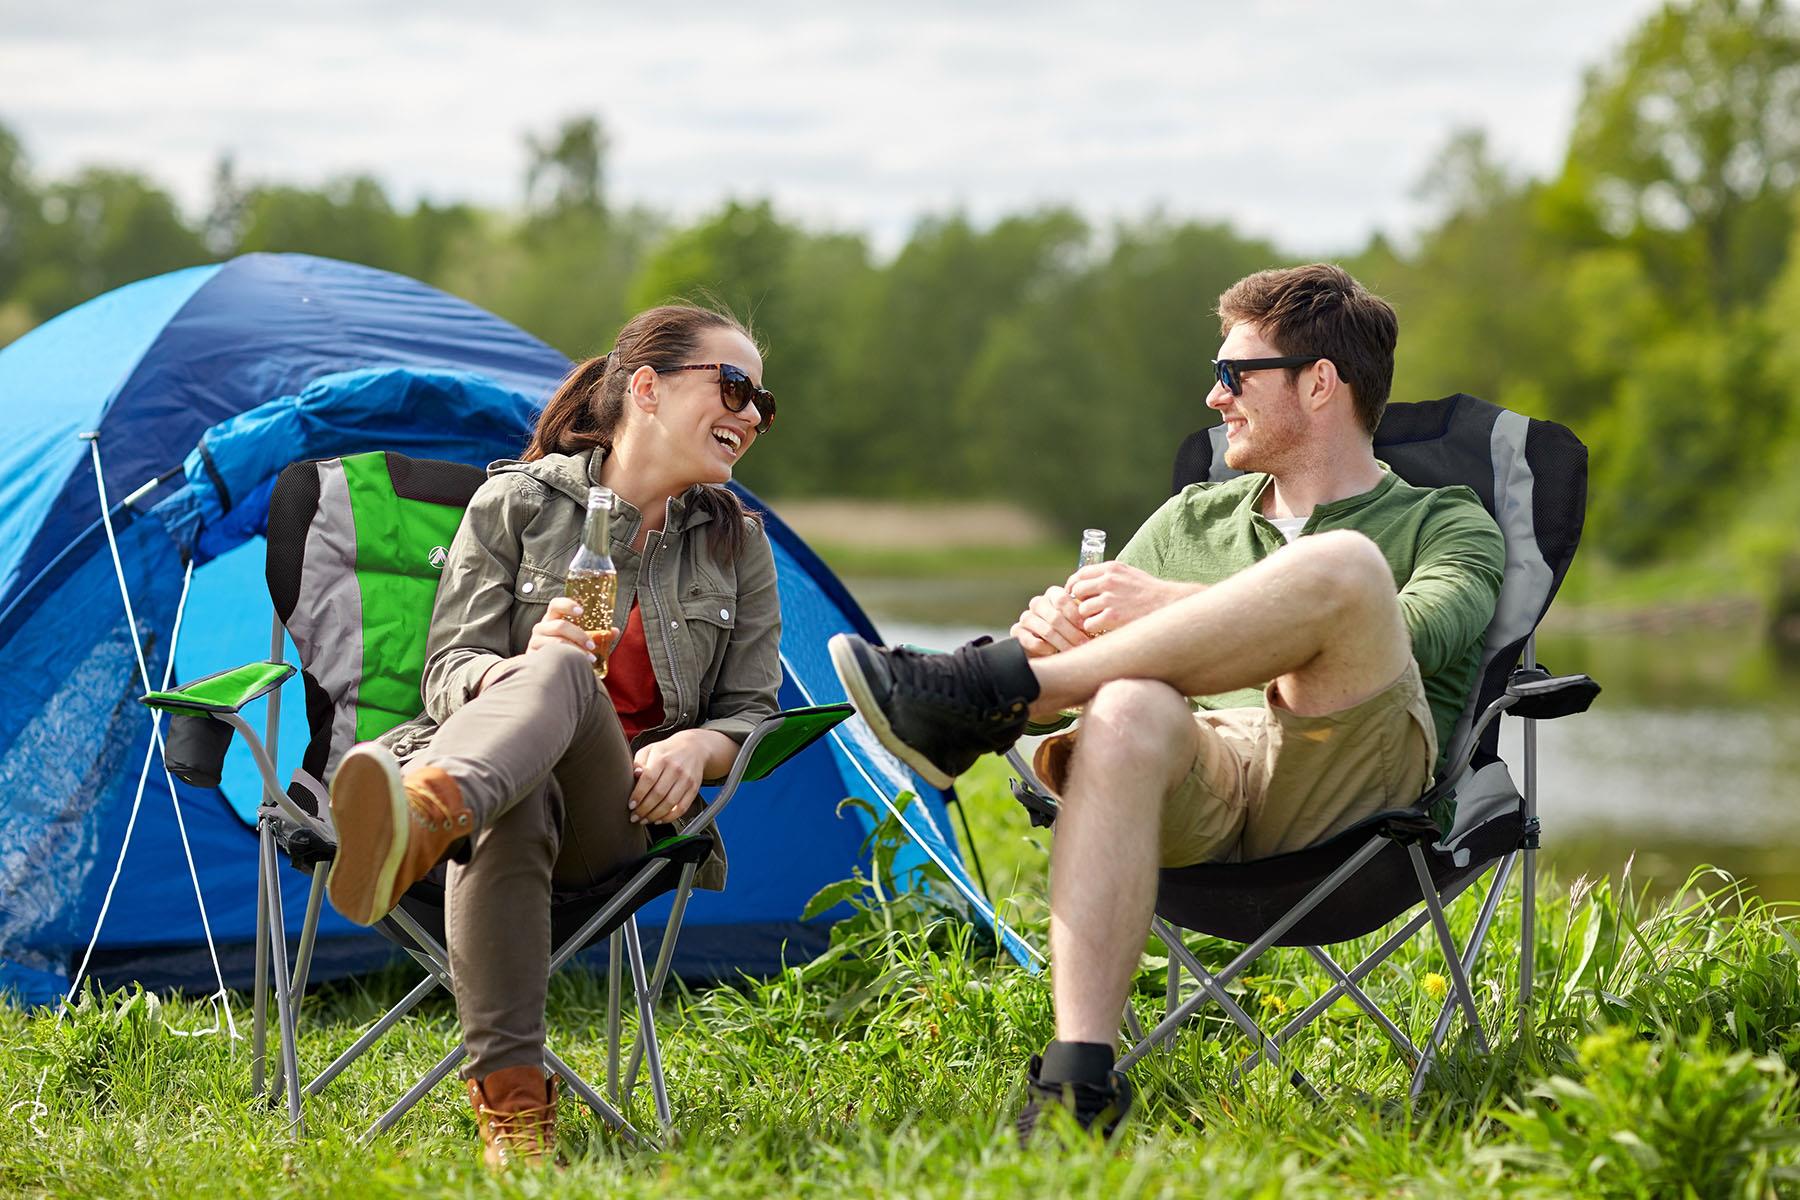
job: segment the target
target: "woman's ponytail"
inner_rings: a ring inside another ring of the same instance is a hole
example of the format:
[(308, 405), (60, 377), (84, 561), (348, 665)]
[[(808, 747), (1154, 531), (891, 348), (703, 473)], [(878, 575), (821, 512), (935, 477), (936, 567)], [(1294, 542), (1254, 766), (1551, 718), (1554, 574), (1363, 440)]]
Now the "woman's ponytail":
[(583, 361), (570, 370), (546, 404), (538, 419), (530, 442), (521, 456), (524, 461), (534, 461), (552, 453), (574, 454), (601, 446), (610, 446), (610, 435), (617, 418), (602, 424), (600, 394), (615, 357), (610, 353)]

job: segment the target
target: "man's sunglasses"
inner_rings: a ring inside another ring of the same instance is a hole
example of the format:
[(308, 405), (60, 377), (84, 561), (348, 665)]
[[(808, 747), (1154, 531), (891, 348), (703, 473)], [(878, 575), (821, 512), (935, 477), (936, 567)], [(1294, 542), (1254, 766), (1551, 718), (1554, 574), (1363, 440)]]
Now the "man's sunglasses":
[(1284, 356), (1252, 359), (1212, 359), (1217, 381), (1235, 396), (1242, 396), (1242, 376), (1250, 371), (1304, 366), (1318, 361), (1326, 356)]
[(756, 386), (742, 369), (734, 365), (717, 363), (684, 364), (671, 370), (719, 370), (720, 400), (728, 412), (741, 413), (754, 401), (760, 416), (754, 430), (760, 435), (767, 432), (774, 420), (776, 409), (774, 397), (769, 391)]

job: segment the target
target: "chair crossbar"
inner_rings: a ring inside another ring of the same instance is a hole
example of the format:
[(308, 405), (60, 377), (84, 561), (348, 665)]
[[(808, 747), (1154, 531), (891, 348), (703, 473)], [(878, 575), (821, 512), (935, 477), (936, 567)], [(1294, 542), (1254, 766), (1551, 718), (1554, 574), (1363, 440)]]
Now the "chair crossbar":
[(589, 938), (612, 919), (669, 864), (667, 859), (657, 859), (645, 864), (627, 885), (581, 926), (577, 933), (568, 938), (552, 957), (549, 968), (553, 974), (585, 946)]
[[(1249, 1037), (1268, 1052), (1269, 1058), (1278, 1066), (1284, 1065), (1280, 1051), (1262, 1028), (1227, 991), (1225, 986), (1237, 972), (1233, 971), (1231, 976), (1214, 976), (1180, 940), (1179, 935), (1167, 922), (1158, 917), (1154, 923), (1159, 937), (1176, 939), (1171, 949), (1195, 976), (1201, 989), (1186, 1007), (1188, 1016), (1197, 1011), (1208, 999), (1217, 1002), (1231, 1020)], [(1324, 1097), (1305, 1074), (1290, 1066), (1288, 1077), (1290, 1083), (1317, 1102), (1324, 1102)], [(1154, 1045), (1172, 1038), (1174, 1029), (1172, 1025), (1166, 1034), (1143, 1039), (1133, 1053), (1137, 1057)]]
[(428, 975), (317, 1076), (305, 1089), (307, 1096), (317, 1096), (344, 1069), (370, 1047), (439, 985), (438, 977), (433, 973)]
[(1418, 1062), (1422, 1054), (1406, 1034), (1386, 1013), (1344, 970), (1322, 947), (1306, 947), (1312, 955), (1337, 982), (1339, 987), (1387, 1034), (1396, 1047), (1413, 1063)]
[(1414, 842), (1408, 849), (1432, 923), (1441, 947), (1456, 995), (1464, 1010), (1465, 1017), (1474, 1033), (1482, 1053), (1487, 1054), (1489, 1047), (1481, 1025), (1460, 953), (1449, 928), (1442, 904), (1429, 872), (1422, 849)]
[[(428, 977), (388, 1014), (333, 1066), (333, 1074), (361, 1053), (435, 987), (452, 988), (447, 949), (404, 909), (395, 909), (389, 917), (417, 947), (401, 947), (426, 969)], [(460, 1043), (450, 1051), (372, 1125), (358, 1142), (363, 1145), (388, 1130), (466, 1058), (466, 1051)], [(645, 1144), (646, 1138), (612, 1105), (608, 1103), (565, 1062), (546, 1047), (545, 1063), (607, 1124), (635, 1145)], [(654, 1032), (653, 1011), (643, 1003), (640, 992), (639, 1011), (640, 1018), (639, 1043), (649, 1042), (653, 1089), (662, 1091), (657, 1114), (666, 1131), (670, 1126), (666, 1088)], [(628, 945), (636, 941), (636, 920), (630, 917), (622, 928)], [(641, 975), (641, 947), (637, 963)]]
[[(1320, 946), (1304, 947), (1335, 979), (1331, 986), (1271, 1037), (1224, 989), (1254, 957), (1247, 950), (1218, 974), (1210, 973), (1186, 945), (1173, 925), (1161, 917), (1153, 918), (1153, 930), (1169, 949), (1171, 975), (1183, 966), (1200, 982), (1200, 991), (1183, 1003), (1170, 1005), (1167, 1018), (1119, 1060), (1122, 1070), (1156, 1046), (1171, 1040), (1178, 1026), (1211, 1001), (1217, 1001), (1226, 1014), (1257, 1046), (1231, 1073), (1233, 1084), (1266, 1058), (1282, 1067), (1281, 1047), (1311, 1024), (1341, 997), (1348, 996), (1382, 1028), (1392, 1042), (1414, 1066), (1411, 1093), (1416, 1098), (1455, 1013), (1463, 1010), (1484, 1054), (1487, 1050), (1485, 1032), (1474, 1012), (1473, 992), (1468, 983), (1490, 931), (1518, 852), (1500, 857), (1470, 940), (1459, 953), (1450, 935), (1443, 908), (1489, 872), (1472, 873), (1440, 894), (1431, 884), (1421, 848), (1410, 846), (1426, 906), (1347, 971)], [(1441, 1007), (1426, 1045), (1422, 1050), (1360, 986), (1361, 981), (1430, 922), (1438, 931), (1454, 989)], [(1303, 1074), (1289, 1064), (1289, 1078), (1308, 1095), (1321, 1097)], [(1178, 985), (1169, 994), (1178, 999)]]
[[(1517, 856), (1516, 852), (1502, 857), (1459, 967), (1465, 978), (1472, 974), (1486, 940)], [(1457, 1001), (1455, 996), (1445, 998), (1425, 1050), (1414, 1072), (1410, 1093), (1415, 1099), (1422, 1091), (1430, 1066), (1447, 1035)], [(1485, 1033), (1477, 1023), (1474, 1028), (1483, 1053), (1488, 1053)], [(1473, 1000), (1472, 993), (1467, 999), (1472, 1008)]]
[(672, 1118), (658, 1042), (653, 1036), (646, 1038), (643, 1031), (653, 1029), (654, 1015), (641, 944), (635, 919), (624, 925), (625, 940), (635, 995), (638, 1001), (640, 1029), (639, 1042), (646, 1044), (652, 1091), (658, 1121), (666, 1137), (672, 1132)]
[(460, 1043), (447, 1053), (365, 1131), (357, 1141), (358, 1146), (366, 1146), (375, 1138), (388, 1130), (429, 1092), (452, 1073), (467, 1053)]
[[(1399, 929), (1347, 972), (1348, 977), (1358, 984), (1418, 932), (1430, 918), (1428, 913), (1420, 911), (1407, 920)], [(1346, 993), (1342, 986), (1334, 985), (1294, 1017), (1273, 1038), (1281, 1046), (1300, 1032)], [(1469, 876), (1444, 893), (1446, 902), (1452, 901), (1477, 880), (1480, 876)], [(1240, 1066), (1240, 1070), (1251, 1070), (1260, 1060), (1260, 1049), (1251, 1054)]]
[(615, 1130), (632, 1146), (651, 1144), (627, 1119), (551, 1049), (547, 1045), (544, 1052), (545, 1062), (594, 1113)]
[[(1352, 875), (1380, 850), (1387, 839), (1378, 835), (1373, 837), (1277, 921), (1259, 938), (1244, 948), (1226, 967), (1215, 975), (1208, 972), (1187, 950), (1181, 939), (1161, 916), (1153, 919), (1153, 927), (1172, 953), (1179, 953), (1187, 967), (1204, 984), (1213, 979), (1221, 981), (1214, 997), (1227, 1007), (1236, 1007), (1222, 988), (1278, 941), (1283, 934), (1332, 893), (1344, 880)], [(1120, 1060), (1119, 1069), (1123, 1070), (1154, 1046), (1167, 1038), (1190, 1016), (1205, 1004), (1209, 988), (1178, 1006)], [(1268, 1041), (1258, 1028), (1259, 1041)]]

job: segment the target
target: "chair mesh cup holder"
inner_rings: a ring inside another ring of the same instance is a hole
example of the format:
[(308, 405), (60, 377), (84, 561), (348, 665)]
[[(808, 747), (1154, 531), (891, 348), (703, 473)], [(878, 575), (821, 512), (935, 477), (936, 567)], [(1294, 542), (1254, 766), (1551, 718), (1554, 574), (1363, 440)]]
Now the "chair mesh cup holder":
[(171, 774), (186, 784), (201, 788), (215, 788), (221, 784), (224, 760), (235, 732), (232, 726), (212, 715), (173, 715), (164, 738), (164, 760)]

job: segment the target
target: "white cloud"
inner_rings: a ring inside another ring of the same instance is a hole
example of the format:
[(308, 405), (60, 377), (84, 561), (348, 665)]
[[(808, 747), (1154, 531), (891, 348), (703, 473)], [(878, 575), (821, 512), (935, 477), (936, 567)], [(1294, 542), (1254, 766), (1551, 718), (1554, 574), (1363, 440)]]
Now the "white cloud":
[(770, 195), (789, 214), (869, 231), (890, 249), (918, 216), (956, 206), (983, 217), (1051, 203), (1072, 203), (1100, 220), (1152, 211), (1229, 220), (1299, 250), (1352, 249), (1377, 227), (1402, 232), (1419, 219), (1411, 185), (1453, 128), (1479, 125), (1507, 159), (1531, 171), (1552, 171), (1567, 135), (1583, 67), (1613, 53), (1653, 0), (1531, 1), (1485, 6), (1419, 0), (1102, 5), (1080, 2), (813, 6), (787, 0), (752, 7), (693, 0), (677, 9), (549, 2), (509, 9), (463, 0), (406, 8), (373, 0), (320, 0), (305, 6), (220, 5), (192, 0), (96, 0), (74, 10), (0, 0), (0, 118), (21, 134), (41, 174), (54, 176), (95, 161), (141, 169), (171, 187), (190, 211), (204, 209), (215, 158), (229, 150), (245, 177), (312, 184), (350, 171), (376, 174), (400, 201), (466, 199), (501, 207), (517, 202), (527, 132), (546, 132), (568, 114), (599, 112), (614, 140), (609, 172), (613, 198), (696, 214), (730, 196)]

